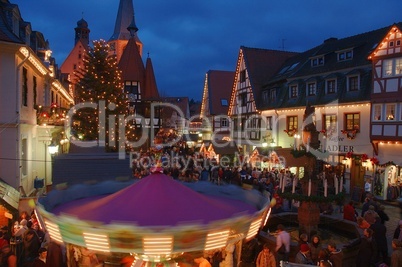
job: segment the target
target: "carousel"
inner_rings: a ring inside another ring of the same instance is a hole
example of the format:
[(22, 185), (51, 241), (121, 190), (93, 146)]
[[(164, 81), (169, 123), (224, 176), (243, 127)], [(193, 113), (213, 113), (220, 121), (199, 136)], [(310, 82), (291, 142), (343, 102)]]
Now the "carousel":
[(68, 266), (114, 266), (127, 262), (127, 266), (160, 266), (161, 264), (175, 266), (187, 255), (196, 252), (204, 255), (217, 251), (223, 251), (224, 256), (220, 266), (233, 266), (237, 247), (258, 235), (260, 229), (265, 225), (270, 213), (269, 199), (254, 190), (245, 190), (234, 185), (218, 186), (207, 182), (181, 183), (163, 174), (161, 168), (154, 168), (151, 175), (134, 182), (120, 182), (110, 181), (93, 185), (76, 185), (68, 189), (51, 191), (47, 196), (39, 198), (35, 209), (43, 227), (49, 233), (51, 240), (66, 247)]

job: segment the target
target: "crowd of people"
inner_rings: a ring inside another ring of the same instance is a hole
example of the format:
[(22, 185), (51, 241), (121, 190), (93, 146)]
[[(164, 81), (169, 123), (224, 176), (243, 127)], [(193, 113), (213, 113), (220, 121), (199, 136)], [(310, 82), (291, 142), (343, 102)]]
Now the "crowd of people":
[(8, 226), (1, 227), (0, 238), (0, 267), (27, 267), (66, 266), (62, 247), (58, 244), (50, 240), (48, 233), (40, 228), (39, 224), (34, 212), (30, 214), (26, 211), (22, 211), (19, 218), (11, 228), (10, 230)]

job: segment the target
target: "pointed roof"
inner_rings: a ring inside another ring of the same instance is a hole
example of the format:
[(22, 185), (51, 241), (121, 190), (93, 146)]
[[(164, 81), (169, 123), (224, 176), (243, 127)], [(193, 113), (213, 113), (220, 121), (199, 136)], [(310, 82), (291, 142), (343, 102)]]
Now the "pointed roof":
[(143, 92), (143, 98), (158, 98), (159, 96), (158, 88), (157, 87), (156, 80), (152, 63), (151, 59), (148, 55), (147, 61), (146, 59), (145, 76), (145, 89)]
[(130, 222), (135, 223), (140, 226), (173, 226), (188, 222), (198, 222), (205, 224), (220, 220), (227, 219), (242, 213), (251, 214), (257, 211), (256, 207), (239, 200), (232, 199), (215, 196), (209, 196), (196, 192), (183, 184), (161, 173), (154, 173), (127, 187), (115, 193), (105, 196), (105, 195), (75, 200), (56, 207), (52, 212), (55, 214), (66, 214), (76, 216), (78, 219), (98, 222), (109, 223), (114, 221), (121, 222)]
[[(135, 22), (134, 9), (132, 0), (120, 0), (118, 11), (115, 24), (114, 32), (109, 41), (118, 40), (129, 40), (131, 36), (129, 31), (127, 28), (130, 26), (135, 26)], [(137, 41), (139, 41), (138, 37), (136, 37)]]
[(145, 70), (144, 65), (137, 46), (136, 41), (134, 37), (131, 37), (126, 46), (118, 64), (119, 69), (122, 71), (122, 80), (125, 81), (129, 80), (130, 81), (139, 81), (141, 85), (144, 85), (145, 75)]
[(245, 64), (253, 92), (256, 106), (259, 110), (260, 108), (261, 101), (259, 101), (260, 92), (264, 84), (277, 72), (280, 67), (287, 59), (293, 57), (299, 53), (293, 52), (264, 49), (256, 48), (252, 48), (241, 46), (241, 52), (243, 56)]
[(235, 75), (234, 71), (210, 70), (207, 73), (207, 84), (209, 107), (209, 115), (227, 115), (229, 106), (230, 97)]

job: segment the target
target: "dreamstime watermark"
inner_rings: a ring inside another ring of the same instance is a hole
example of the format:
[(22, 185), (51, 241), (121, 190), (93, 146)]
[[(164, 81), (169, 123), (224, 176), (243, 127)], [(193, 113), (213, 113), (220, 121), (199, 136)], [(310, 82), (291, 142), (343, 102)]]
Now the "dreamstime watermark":
[[(126, 156), (126, 147), (138, 148), (144, 145), (148, 142), (151, 146), (155, 146), (153, 138), (161, 125), (159, 122), (161, 118), (169, 114), (177, 114), (176, 118), (182, 118), (183, 128), (189, 129), (192, 122), (199, 121), (200, 115), (195, 115), (187, 120), (185, 115), (180, 107), (171, 103), (150, 103), (150, 117), (145, 117), (140, 114), (120, 115), (110, 114), (106, 118), (108, 111), (112, 112), (117, 108), (113, 102), (106, 105), (106, 101), (102, 100), (97, 104), (86, 102), (77, 104), (68, 111), (65, 123), (65, 133), (71, 136), (72, 125), (74, 115), (82, 109), (90, 109), (97, 110), (98, 118), (97, 117), (99, 133), (96, 141), (84, 141), (70, 138), (72, 143), (82, 147), (105, 146), (107, 133), (108, 137), (109, 146), (118, 148), (119, 159), (124, 159)], [(210, 129), (209, 139), (215, 147), (223, 147), (228, 146), (228, 143), (216, 141), (222, 134), (222, 129), (212, 131), (214, 122), (219, 121), (227, 121), (226, 131), (230, 133), (231, 145), (248, 145), (252, 147), (262, 147), (262, 142), (266, 141), (268, 133), (271, 139), (278, 141), (280, 137), (280, 131), (284, 131), (283, 127), (288, 124), (288, 120), (291, 114), (283, 112), (279, 115), (276, 111), (274, 116), (257, 114), (246, 117), (241, 114), (230, 117), (226, 115), (215, 116), (213, 121), (205, 117), (202, 118), (202, 130)], [(308, 140), (300, 135), (307, 124), (322, 125), (327, 128), (338, 127), (336, 119), (329, 120), (325, 115), (329, 113), (325, 108), (331, 108), (331, 114), (337, 114), (333, 107), (337, 107), (338, 102), (332, 102), (321, 108), (312, 112), (303, 120), (299, 119), (300, 115), (296, 114), (298, 128), (295, 131), (298, 135), (282, 138), (290, 143), (287, 146), (292, 147), (296, 150), (303, 149), (312, 154), (319, 159), (326, 159), (328, 156), (327, 145), (336, 148), (343, 137), (337, 135), (321, 137), (321, 145), (318, 147), (311, 147)], [(141, 125), (141, 134), (137, 136), (135, 141), (131, 141), (126, 138), (126, 125)], [(169, 147), (174, 145), (184, 137), (188, 140), (191, 140), (187, 130), (182, 136), (178, 136), (172, 140), (167, 141), (157, 144), (163, 147)], [(228, 157), (221, 157), (220, 160), (221, 167), (226, 167), (227, 162), (233, 163), (234, 161)], [(195, 159), (186, 159), (182, 158), (180, 162), (187, 162)], [(239, 164), (244, 164), (239, 156), (235, 162), (241, 162)], [(155, 163), (155, 159), (147, 159), (147, 161)], [(160, 115), (161, 110), (165, 110), (163, 116)], [(282, 141), (284, 147), (286, 147), (286, 141)], [(285, 158), (281, 162), (286, 166)], [(174, 112), (165, 112), (167, 109)]]

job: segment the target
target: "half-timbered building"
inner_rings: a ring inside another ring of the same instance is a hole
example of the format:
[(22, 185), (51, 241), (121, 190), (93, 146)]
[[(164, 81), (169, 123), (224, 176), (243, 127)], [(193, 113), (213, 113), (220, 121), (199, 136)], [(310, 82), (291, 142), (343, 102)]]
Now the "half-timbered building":
[[(372, 87), (372, 66), (368, 58), (389, 28), (380, 29), (340, 39), (334, 38), (329, 38), (319, 45), (295, 56), (287, 60), (273, 77), (266, 84), (261, 92), (262, 105), (262, 116), (273, 122), (271, 128), (265, 129), (265, 136), (274, 139), (278, 146), (295, 150), (308, 149), (323, 161), (318, 171), (335, 172), (339, 175), (344, 175), (345, 186), (348, 191), (355, 187), (364, 187), (365, 180), (373, 173), (373, 165), (367, 159), (373, 156), (374, 152), (370, 142), (370, 135), (368, 130), (370, 126), (370, 94)], [(303, 130), (307, 123), (304, 117), (306, 106), (313, 106), (315, 111), (308, 119), (313, 122), (319, 134), (319, 145), (317, 149), (309, 148), (310, 140), (306, 140)]]
[(229, 106), (229, 98), (232, 88), (234, 77), (234, 71), (210, 70), (206, 73), (201, 108), (200, 117), (202, 120), (202, 140), (217, 140), (230, 139), (230, 128), (229, 123), (230, 119), (227, 115)]
[(269, 79), (272, 75), (276, 73), (285, 60), (296, 54), (292, 52), (281, 51), (247, 47), (241, 46), (239, 51), (233, 84), (230, 99), (228, 114), (230, 116), (232, 124), (231, 127), (232, 138), (242, 149), (243, 153), (250, 154), (256, 146), (260, 146), (262, 138), (261, 124), (266, 122), (260, 118), (261, 110), (261, 106), (262, 102), (260, 97), (262, 87)]
[(379, 197), (386, 199), (395, 199), (399, 194), (398, 186), (402, 184), (402, 162), (401, 158), (402, 144), (402, 40), (402, 22), (388, 27), (386, 32), (375, 47), (374, 51), (367, 57), (372, 61), (373, 75), (373, 88), (371, 94), (371, 111), (370, 136), (374, 151), (381, 166), (377, 169), (374, 181), (374, 193)]

